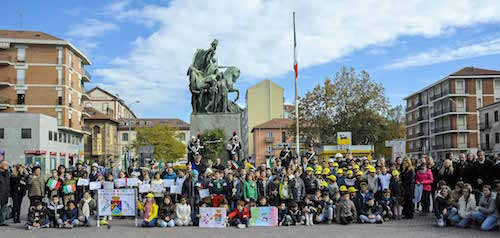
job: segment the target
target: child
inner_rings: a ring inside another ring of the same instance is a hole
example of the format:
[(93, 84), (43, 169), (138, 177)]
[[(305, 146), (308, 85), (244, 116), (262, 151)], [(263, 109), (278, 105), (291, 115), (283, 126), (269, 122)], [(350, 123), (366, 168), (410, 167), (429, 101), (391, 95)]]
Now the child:
[(187, 205), (187, 200), (184, 196), (180, 199), (180, 203), (177, 203), (176, 206), (176, 220), (175, 222), (177, 226), (187, 226), (191, 224), (191, 207), (188, 203)]
[(163, 198), (163, 202), (160, 208), (159, 216), (160, 218), (158, 222), (161, 228), (162, 227), (174, 227), (175, 225), (175, 209), (176, 209), (175, 205), (171, 202), (171, 197), (167, 195)]
[(304, 204), (303, 211), (305, 218), (305, 224), (306, 226), (310, 226), (314, 225), (314, 214), (316, 213), (316, 209), (314, 205), (314, 203), (307, 195), (304, 200)]
[(155, 227), (157, 223), (158, 211), (158, 206), (155, 201), (154, 196), (151, 192), (146, 195), (146, 202), (144, 203), (139, 202), (141, 201), (137, 201), (137, 206), (139, 211), (144, 211), (144, 219), (141, 225), (143, 227)]
[(294, 225), (302, 225), (303, 223), (304, 218), (301, 211), (298, 207), (298, 204), (294, 201), (293, 200), (290, 204), (290, 210), (288, 210), (288, 212), (286, 216), (286, 224), (287, 226)]
[(250, 201), (250, 199), (254, 199), (255, 201), (258, 197), (257, 188), (256, 182), (253, 179), (253, 174), (250, 173), (247, 177), (247, 178), (243, 185), (243, 196), (245, 200), (246, 201)]
[(284, 202), (281, 202), (278, 208), (278, 225), (281, 226), (285, 223), (286, 217), (287, 212), (288, 212)]
[(70, 188), (73, 186), (76, 187), (76, 181), (72, 179), (72, 177), (71, 173), (67, 172), (66, 171), (65, 178), (66, 178), (63, 183), (63, 203), (66, 204), (70, 201), (74, 201), (75, 199), (75, 192), (77, 191), (71, 190), (64, 190), (65, 187)]
[(87, 227), (95, 224), (95, 222), (93, 216), (95, 215), (97, 208), (97, 204), (95, 200), (93, 199), (88, 191), (84, 192), (83, 196), (78, 205), (79, 213), (79, 220)]
[(447, 186), (445, 184), (437, 194), (435, 201), (435, 204), (433, 204), (436, 218), (436, 222), (439, 227), (444, 227), (446, 223), (446, 220), (449, 216), (453, 204), (451, 194), (451, 189)]
[(344, 180), (344, 184), (348, 187), (352, 187), (355, 186), (356, 181), (356, 177), (355, 179), (354, 174), (352, 170), (348, 170), (347, 172), (347, 176)]
[(59, 199), (58, 195), (52, 195), (51, 199), (47, 205), (48, 215), (51, 226), (61, 228), (63, 224), (62, 218), (61, 213), (62, 215), (64, 207), (63, 205), (59, 200)]
[(267, 207), (271, 206), (267, 203), (267, 198), (265, 197), (261, 197), (259, 200), (259, 207)]
[(328, 193), (323, 193), (322, 196), (322, 200), (319, 206), (318, 207), (318, 213), (317, 222), (321, 223), (322, 222), (326, 222), (327, 224), (331, 224), (334, 217), (334, 208), (335, 206), (333, 202), (330, 198)]
[(216, 171), (215, 173), (215, 177), (209, 184), (210, 194), (212, 194), (213, 204), (214, 207), (218, 207), (220, 203), (224, 198), (224, 194), (227, 188), (227, 184), (225, 180), (223, 179), (220, 171)]
[(384, 221), (388, 221), (389, 219), (393, 217), (393, 213), (392, 213), (394, 202), (393, 203), (393, 198), (391, 197), (391, 193), (390, 189), (384, 189), (383, 191), (383, 195), (380, 200), (380, 204), (382, 208), (382, 216)]
[(360, 217), (359, 217), (362, 223), (382, 223), (383, 221), (378, 206), (376, 206), (374, 197), (372, 195), (368, 195), (366, 199), (366, 203), (363, 210), (361, 212)]
[(337, 185), (336, 178), (334, 175), (329, 175), (328, 177), (327, 175), (328, 187), (328, 192), (330, 196), (330, 198), (333, 198), (333, 195), (339, 191), (339, 186)]
[(342, 195), (342, 199), (339, 202), (337, 206), (337, 223), (345, 225), (349, 224), (357, 220), (357, 213), (356, 208), (354, 204), (350, 199), (350, 196), (345, 187), (342, 187), (345, 189), (340, 189)]
[(28, 219), (26, 226), (28, 230), (44, 228), (48, 228), (50, 226), (50, 222), (49, 221), (46, 217), (47, 213), (46, 209), (42, 205), (41, 201), (35, 200), (29, 210)]
[(63, 213), (63, 222), (64, 228), (72, 229), (74, 227), (79, 225), (78, 214), (78, 210), (76, 206), (74, 201), (69, 201), (67, 204), (65, 209)]
[(401, 203), (403, 199), (402, 194), (401, 185), (401, 181), (399, 176), (399, 172), (397, 170), (393, 170), (390, 184), (389, 189), (391, 191), (393, 200), (393, 214), (395, 219), (400, 220), (402, 219), (402, 208)]
[(236, 209), (228, 215), (229, 224), (233, 226), (235, 226), (239, 228), (245, 228), (248, 224), (249, 219), (250, 215), (248, 209), (243, 205), (245, 205), (244, 201), (239, 201)]

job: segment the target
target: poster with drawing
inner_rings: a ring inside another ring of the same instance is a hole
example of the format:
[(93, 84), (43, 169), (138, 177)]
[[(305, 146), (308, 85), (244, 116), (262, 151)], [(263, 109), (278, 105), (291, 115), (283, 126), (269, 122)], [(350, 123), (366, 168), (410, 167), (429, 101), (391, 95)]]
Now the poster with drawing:
[(112, 189), (114, 190), (98, 189), (98, 201), (97, 199), (98, 206), (98, 210), (99, 216), (136, 216), (136, 204), (135, 189)]
[(214, 207), (200, 207), (200, 214), (199, 227), (214, 228), (225, 228), (226, 226), (226, 208)]
[(251, 213), (250, 226), (266, 226), (268, 227), (273, 226), (277, 226), (278, 224), (278, 209), (275, 207), (252, 207), (251, 209)]

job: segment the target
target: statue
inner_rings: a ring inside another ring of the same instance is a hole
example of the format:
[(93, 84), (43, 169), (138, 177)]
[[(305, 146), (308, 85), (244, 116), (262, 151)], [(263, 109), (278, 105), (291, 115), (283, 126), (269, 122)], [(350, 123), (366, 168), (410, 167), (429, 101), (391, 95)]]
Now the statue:
[[(211, 44), (211, 48), (206, 50), (202, 49), (198, 49), (194, 55), (192, 63), (187, 72), (188, 77), (189, 75), (190, 89), (192, 94), (191, 105), (192, 103), (193, 114), (200, 113), (237, 113), (243, 110), (235, 103), (239, 98), (239, 91), (232, 86), (236, 82), (240, 75), (240, 70), (234, 66), (217, 66), (216, 51), (218, 43), (216, 38)], [(234, 92), (238, 93), (234, 101), (230, 101), (228, 98), (229, 93), (233, 93)], [(218, 69), (226, 69), (222, 72)]]

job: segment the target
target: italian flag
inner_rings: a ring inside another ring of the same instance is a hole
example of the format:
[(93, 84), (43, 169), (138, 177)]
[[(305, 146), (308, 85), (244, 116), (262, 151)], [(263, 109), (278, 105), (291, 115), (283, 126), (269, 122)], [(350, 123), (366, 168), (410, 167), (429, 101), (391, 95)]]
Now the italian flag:
[(239, 165), (234, 161), (231, 161), (231, 166), (232, 164), (233, 169), (237, 169), (235, 170), (239, 169)]
[(298, 69), (297, 52), (297, 43), (296, 39), (295, 22), (295, 12), (293, 12), (293, 21), (294, 39), (294, 63), (295, 79), (297, 79), (298, 75)]
[(60, 186), (61, 183), (60, 182), (55, 180), (51, 178), (50, 178), (48, 182), (47, 183), (47, 187), (51, 190), (58, 190)]
[(63, 186), (63, 190), (65, 194), (67, 194), (72, 193), (76, 191), (76, 187), (75, 184), (71, 184)]

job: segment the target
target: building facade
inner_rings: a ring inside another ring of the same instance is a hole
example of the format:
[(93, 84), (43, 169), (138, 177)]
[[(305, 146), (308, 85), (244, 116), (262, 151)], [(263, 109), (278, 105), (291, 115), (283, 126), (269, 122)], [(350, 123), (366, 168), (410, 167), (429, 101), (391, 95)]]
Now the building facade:
[(84, 142), (85, 159), (91, 163), (96, 162), (101, 165), (108, 167), (110, 167), (112, 162), (118, 161), (119, 157), (118, 156), (117, 129), (119, 122), (111, 117), (100, 112), (92, 108), (86, 108), (85, 111), (91, 116), (84, 119), (84, 128), (88, 133), (88, 135), (84, 136)]
[[(283, 107), (284, 109), (284, 89), (270, 80), (264, 80), (247, 89), (246, 95), (247, 113), (248, 131), (252, 132), (255, 126), (276, 118), (283, 118), (284, 114)], [(256, 155), (256, 152), (254, 148), (254, 143), (253, 134), (254, 133), (249, 133), (248, 143), (249, 147), (249, 153), (254, 159)]]
[(407, 103), (406, 112), (406, 149), (407, 155), (421, 157), (424, 153), (432, 156), (436, 159), (443, 159), (448, 152), (456, 155), (469, 151), (475, 153), (479, 146), (479, 119), (478, 108), (489, 105), (500, 99), (500, 71), (466, 67), (444, 78), (405, 98)]
[(293, 120), (280, 118), (276, 118), (271, 120), (255, 126), (251, 132), (253, 140), (255, 154), (254, 155), (256, 166), (267, 162), (267, 159), (272, 158), (270, 157), (278, 158), (282, 148), (286, 144), (290, 144), (294, 142), (293, 140), (294, 138), (291, 132), (290, 126), (293, 124)]
[(496, 102), (489, 105), (478, 109), (479, 113), (480, 137), (480, 148), (488, 155), (494, 155), (500, 153), (500, 123), (499, 116), (500, 106), (500, 102)]
[(0, 113), (0, 148), (4, 157), (11, 165), (19, 163), (27, 165), (32, 164), (36, 164), (40, 166), (45, 174), (61, 165), (69, 166), (74, 165), (83, 153), (83, 143), (74, 133), (59, 129), (57, 118), (48, 116), (40, 113)]
[(137, 118), (133, 112), (124, 101), (117, 96), (99, 87), (96, 87), (86, 92), (88, 96), (84, 101), (84, 106), (93, 108), (99, 112), (108, 115), (112, 118), (116, 120), (126, 119), (131, 118)]

